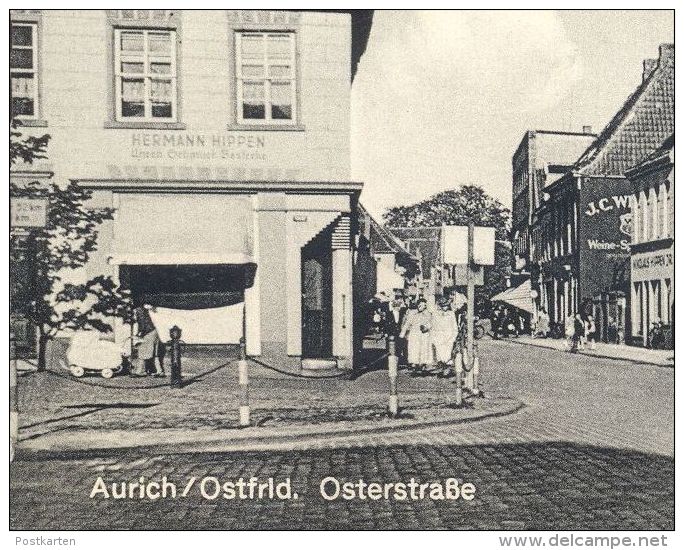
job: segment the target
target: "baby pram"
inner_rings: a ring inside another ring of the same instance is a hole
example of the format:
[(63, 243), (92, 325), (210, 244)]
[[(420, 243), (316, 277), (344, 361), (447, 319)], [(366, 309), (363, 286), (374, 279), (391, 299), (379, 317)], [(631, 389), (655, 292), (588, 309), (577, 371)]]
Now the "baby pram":
[(131, 347), (129, 337), (123, 344), (118, 344), (112, 341), (100, 339), (99, 333), (92, 331), (76, 332), (72, 337), (66, 354), (67, 362), (66, 368), (76, 377), (81, 377), (88, 373), (98, 373), (104, 378), (111, 378), (114, 374), (123, 371), (124, 363), (130, 354)]

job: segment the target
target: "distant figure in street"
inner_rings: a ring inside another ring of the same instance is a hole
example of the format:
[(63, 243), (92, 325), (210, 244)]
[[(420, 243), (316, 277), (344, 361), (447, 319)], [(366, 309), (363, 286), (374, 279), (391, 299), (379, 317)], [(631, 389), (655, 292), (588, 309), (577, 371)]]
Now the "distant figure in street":
[(400, 333), (400, 338), (407, 338), (408, 346), (408, 364), (412, 367), (422, 368), (432, 364), (432, 343), (431, 339), (432, 319), (432, 315), (427, 310), (427, 304), (424, 298), (420, 298), (417, 303), (415, 312), (408, 316)]
[(596, 346), (596, 325), (594, 319), (592, 315), (588, 315), (585, 324), (585, 336), (591, 350), (594, 350)]
[(573, 346), (572, 350), (576, 352), (580, 350), (584, 349), (585, 327), (584, 322), (580, 313), (577, 313), (574, 318), (574, 331)]
[(451, 361), (454, 344), (458, 336), (458, 326), (456, 317), (450, 307), (449, 301), (443, 297), (438, 303), (438, 308), (433, 315), (432, 324), (432, 343), (434, 347), (436, 360), (438, 364), (447, 374), (448, 364)]
[(163, 363), (163, 359), (160, 359), (159, 368), (155, 362), (155, 358), (159, 358), (160, 344), (160, 340), (156, 328), (153, 323), (149, 311), (152, 307), (148, 305), (144, 305), (135, 309), (135, 320), (137, 325), (136, 346), (137, 357), (133, 362), (133, 368), (131, 372), (132, 376), (144, 376), (150, 374), (157, 376), (164, 376)]
[(518, 322), (516, 314), (512, 310), (505, 308), (504, 310), (502, 323), (503, 327), (503, 336), (507, 338), (511, 336), (518, 336)]
[(538, 314), (536, 331), (535, 336), (539, 337), (546, 338), (549, 332), (549, 328), (550, 318), (543, 307)]
[(565, 318), (564, 326), (565, 344), (568, 350), (571, 351), (573, 350), (574, 336), (575, 336), (574, 321), (573, 317), (569, 316)]
[(618, 326), (616, 320), (612, 316), (608, 320), (607, 331), (608, 343), (618, 343)]

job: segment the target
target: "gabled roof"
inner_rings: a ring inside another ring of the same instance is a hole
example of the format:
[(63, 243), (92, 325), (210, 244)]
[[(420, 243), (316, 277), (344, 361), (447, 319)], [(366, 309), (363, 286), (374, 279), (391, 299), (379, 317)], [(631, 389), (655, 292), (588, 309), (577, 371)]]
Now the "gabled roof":
[(600, 134), (593, 144), (589, 147), (576, 163), (573, 170), (583, 175), (624, 175), (625, 171), (639, 162), (660, 145), (674, 130), (674, 44), (662, 44), (660, 48), (660, 55), (656, 66), (650, 71), (650, 64), (644, 64), (648, 68), (642, 82)]
[(359, 202), (357, 207), (360, 219), (359, 223), (365, 227), (367, 223), (370, 245), (373, 253), (384, 254), (395, 254), (403, 259), (417, 263), (418, 258), (409, 251), (402, 242), (397, 239), (391, 232), (378, 223), (363, 205)]
[(409, 251), (415, 256), (419, 257), (421, 261), (421, 271), (425, 277), (430, 277), (430, 267), (440, 265), (441, 251), (441, 227), (389, 227), (388, 230), (397, 238), (404, 242)]

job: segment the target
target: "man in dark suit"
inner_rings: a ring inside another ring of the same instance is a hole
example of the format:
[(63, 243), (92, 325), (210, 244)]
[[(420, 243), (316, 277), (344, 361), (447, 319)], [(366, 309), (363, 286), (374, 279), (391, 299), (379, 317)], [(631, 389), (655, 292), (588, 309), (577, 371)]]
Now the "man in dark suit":
[(406, 364), (406, 340), (399, 337), (404, 321), (407, 309), (402, 297), (396, 297), (389, 305), (388, 311), (386, 315), (385, 331), (388, 336), (393, 336), (396, 343), (396, 351), (400, 364)]

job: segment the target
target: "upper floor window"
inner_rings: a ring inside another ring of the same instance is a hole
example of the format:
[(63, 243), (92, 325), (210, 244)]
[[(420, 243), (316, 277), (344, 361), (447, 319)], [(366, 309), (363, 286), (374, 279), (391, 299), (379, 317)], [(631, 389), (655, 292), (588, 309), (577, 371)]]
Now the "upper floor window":
[(10, 70), (11, 86), (11, 115), (25, 118), (36, 118), (38, 114), (38, 80), (37, 27), (36, 23), (11, 23), (11, 32)]
[(296, 119), (296, 100), (295, 34), (290, 32), (249, 32), (236, 32), (236, 67), (237, 119), (238, 123), (257, 124), (293, 124)]
[(176, 31), (156, 30), (141, 30), (115, 29), (115, 85), (116, 121), (173, 122), (177, 121), (177, 78), (176, 55)]

